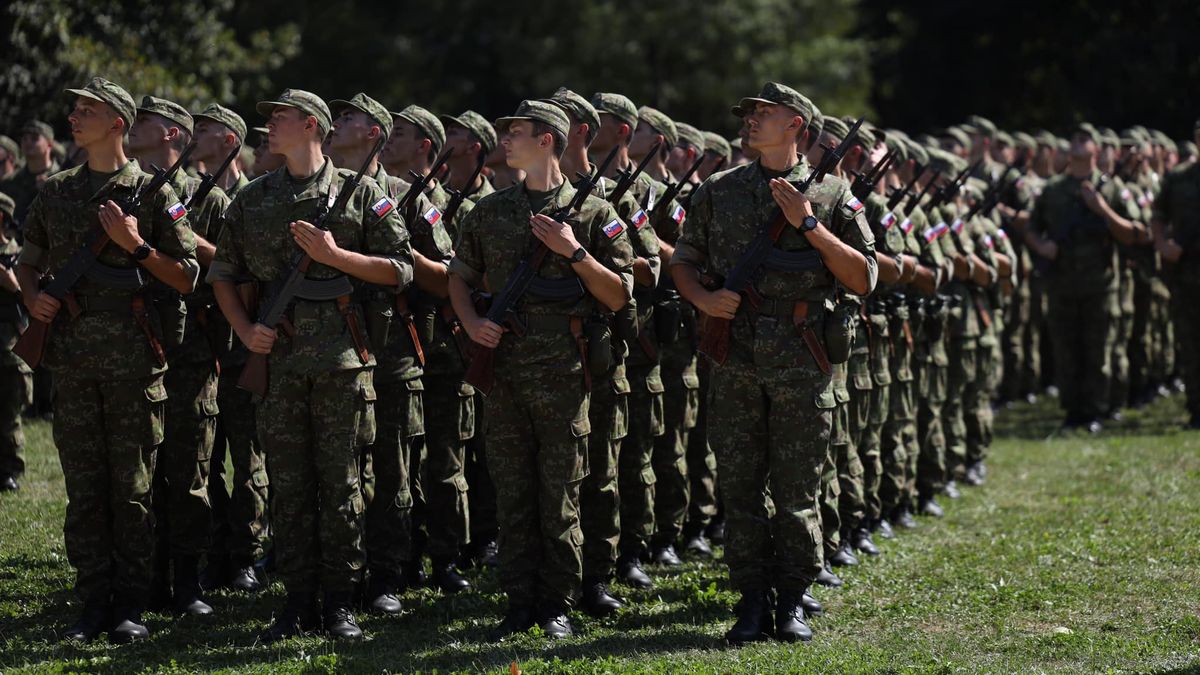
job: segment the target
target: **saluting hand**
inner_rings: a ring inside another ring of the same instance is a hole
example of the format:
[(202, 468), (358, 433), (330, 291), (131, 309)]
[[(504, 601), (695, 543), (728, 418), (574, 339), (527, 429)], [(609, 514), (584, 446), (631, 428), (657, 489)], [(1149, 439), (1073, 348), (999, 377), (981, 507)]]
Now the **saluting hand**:
[(530, 225), (534, 235), (552, 251), (560, 256), (569, 257), (581, 246), (575, 238), (573, 229), (564, 223), (558, 222), (543, 214), (531, 215)]
[(789, 182), (780, 178), (770, 180), (770, 186), (773, 197), (782, 210), (789, 223), (797, 229), (801, 226), (805, 218), (814, 214), (811, 204), (805, 196)]
[(122, 249), (131, 253), (145, 242), (138, 232), (138, 220), (135, 216), (124, 213), (120, 206), (112, 200), (108, 200), (99, 207), (99, 216), (100, 222), (109, 238)]
[(290, 223), (289, 228), (294, 240), (309, 257), (316, 262), (333, 267), (340, 256), (341, 251), (330, 231), (318, 228), (306, 221), (299, 220)]

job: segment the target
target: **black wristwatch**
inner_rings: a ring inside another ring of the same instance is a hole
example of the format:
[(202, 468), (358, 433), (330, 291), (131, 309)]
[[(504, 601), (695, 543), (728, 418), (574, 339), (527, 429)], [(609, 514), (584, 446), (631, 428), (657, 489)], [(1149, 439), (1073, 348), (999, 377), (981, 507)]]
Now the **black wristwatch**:
[(804, 218), (799, 229), (802, 232), (809, 232), (814, 230), (818, 226), (818, 221), (816, 217), (809, 215)]
[(587, 254), (586, 250), (582, 245), (569, 257), (570, 263), (580, 263), (586, 258)]
[(135, 260), (139, 262), (146, 260), (154, 249), (145, 241), (133, 250), (132, 255)]

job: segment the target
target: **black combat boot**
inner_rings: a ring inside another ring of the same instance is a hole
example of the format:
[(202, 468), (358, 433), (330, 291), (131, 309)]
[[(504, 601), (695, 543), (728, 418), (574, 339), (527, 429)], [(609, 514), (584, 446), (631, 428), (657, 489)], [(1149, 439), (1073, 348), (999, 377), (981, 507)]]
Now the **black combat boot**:
[(364, 609), (376, 613), (386, 615), (399, 615), (402, 610), (402, 605), (396, 594), (395, 574), (382, 570), (371, 570), (365, 596), (363, 600)]
[(861, 553), (871, 556), (880, 556), (880, 551), (873, 541), (870, 530), (864, 527), (858, 527), (851, 534), (851, 546)]
[(582, 588), (581, 606), (587, 613), (593, 616), (600, 617), (611, 615), (625, 605), (611, 593), (603, 579), (592, 577), (584, 577)]
[(839, 547), (833, 555), (829, 556), (829, 560), (832, 565), (836, 567), (857, 566), (859, 561), (852, 551), (849, 540), (849, 533), (847, 532), (841, 535)]
[(555, 639), (564, 639), (574, 635), (572, 624), (567, 615), (566, 608), (558, 603), (546, 603), (539, 609), (537, 620), (538, 625), (546, 636)]
[(617, 566), (617, 579), (622, 582), (632, 587), (642, 589), (648, 589), (653, 588), (654, 583), (641, 567), (639, 558), (631, 556), (624, 556), (618, 559)]
[(199, 558), (184, 556), (174, 559), (173, 579), (174, 597), (173, 605), (175, 613), (193, 616), (209, 616), (213, 614), (213, 608), (202, 599), (198, 573)]
[(726, 634), (727, 641), (733, 645), (740, 645), (749, 642), (761, 641), (769, 638), (773, 630), (769, 595), (766, 590), (752, 589), (743, 591), (741, 599), (735, 609), (737, 619), (734, 624)]
[(273, 623), (260, 636), (261, 642), (270, 643), (311, 632), (320, 628), (320, 614), (315, 593), (288, 593), (285, 605), (281, 613), (276, 616)]
[(842, 586), (844, 582), (840, 577), (833, 572), (829, 562), (827, 561), (814, 580), (817, 584), (831, 588), (838, 588)]
[(682, 565), (682, 561), (676, 553), (673, 545), (669, 544), (658, 546), (652, 554), (652, 561), (656, 564), (671, 567), (678, 567)]
[(805, 591), (802, 596), (801, 603), (807, 616), (815, 617), (820, 616), (825, 612), (823, 606), (809, 591)]
[(471, 583), (460, 574), (454, 563), (450, 560), (434, 559), (432, 563), (433, 570), (431, 579), (433, 585), (440, 589), (443, 593), (452, 594), (471, 589)]
[(62, 640), (82, 644), (92, 640), (109, 627), (111, 623), (111, 605), (106, 601), (87, 601), (84, 606), (83, 611), (79, 619), (63, 633)]
[(127, 605), (117, 605), (112, 614), (112, 621), (108, 631), (110, 643), (119, 644), (126, 644), (145, 639), (149, 637), (149, 631), (143, 623), (141, 615), (143, 611), (138, 607)]
[(803, 592), (795, 590), (780, 590), (775, 613), (775, 638), (782, 642), (810, 641), (813, 633), (807, 624), (805, 611), (802, 600)]
[(228, 574), (228, 587), (234, 590), (250, 593), (256, 593), (263, 589), (263, 585), (257, 574), (254, 566), (250, 560), (234, 560)]
[(685, 555), (691, 555), (706, 558), (711, 558), (713, 554), (710, 544), (705, 536), (703, 528), (687, 526), (684, 531), (683, 536), (684, 541), (683, 548)]
[(893, 525), (905, 529), (917, 529), (919, 525), (913, 516), (912, 510), (910, 505), (907, 503), (897, 507), (893, 515), (892, 520)]
[(944, 511), (934, 496), (930, 495), (919, 500), (919, 513), (922, 515), (938, 518), (944, 517)]
[(886, 518), (881, 518), (876, 520), (872, 524), (872, 531), (884, 539), (890, 540), (895, 538), (895, 534), (890, 521)]
[(327, 592), (324, 597), (322, 617), (324, 630), (331, 637), (336, 639), (359, 640), (363, 638), (363, 632), (357, 624), (352, 608), (352, 592)]
[(502, 621), (491, 633), (491, 640), (499, 641), (512, 635), (525, 632), (535, 624), (533, 606), (524, 604), (514, 604), (510, 601), (505, 617)]

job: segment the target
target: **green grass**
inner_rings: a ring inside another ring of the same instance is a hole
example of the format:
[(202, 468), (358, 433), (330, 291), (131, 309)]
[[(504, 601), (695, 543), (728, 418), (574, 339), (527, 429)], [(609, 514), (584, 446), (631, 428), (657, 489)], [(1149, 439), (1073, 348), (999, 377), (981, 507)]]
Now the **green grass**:
[(507, 671), (514, 660), (526, 672), (1097, 672), (1200, 672), (1200, 434), (1180, 432), (1181, 401), (1167, 399), (1098, 437), (1053, 436), (1057, 415), (1049, 402), (1002, 413), (988, 484), (947, 505), (947, 517), (882, 544), (885, 555), (845, 574), (846, 588), (817, 591), (829, 613), (813, 622), (816, 639), (804, 647), (768, 643), (730, 650), (722, 642), (736, 598), (719, 563), (690, 563), (679, 573), (660, 572), (654, 592), (620, 591), (635, 601), (627, 611), (604, 622), (576, 615), (577, 638), (555, 644), (531, 634), (499, 645), (485, 639), (504, 607), (492, 575), (474, 577), (482, 592), (447, 599), (429, 591), (407, 594), (405, 615), (395, 619), (361, 618), (369, 639), (358, 645), (341, 645), (310, 637), (268, 647), (254, 642), (283, 598), (278, 584), (257, 598), (217, 593), (211, 599), (219, 614), (209, 622), (150, 615), (151, 640), (134, 646), (116, 648), (102, 641), (80, 648), (61, 645), (55, 636), (79, 611), (69, 589), (72, 577), (62, 545), (63, 487), (58, 463), (44, 423), (29, 428), (30, 469), (19, 495), (0, 497), (0, 672), (160, 672), (214, 670), (275, 673)]

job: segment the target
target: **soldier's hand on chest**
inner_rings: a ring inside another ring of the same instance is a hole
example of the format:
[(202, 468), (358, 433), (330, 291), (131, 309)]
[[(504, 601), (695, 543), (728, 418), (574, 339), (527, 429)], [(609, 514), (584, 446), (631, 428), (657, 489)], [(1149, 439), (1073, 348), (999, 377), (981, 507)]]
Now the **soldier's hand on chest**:
[(780, 207), (790, 224), (794, 227), (799, 228), (805, 218), (814, 214), (811, 204), (805, 195), (789, 182), (779, 178), (770, 180), (772, 196)]
[(132, 252), (144, 242), (138, 231), (138, 220), (135, 216), (124, 213), (120, 206), (111, 199), (100, 206), (99, 213), (100, 222), (109, 238), (121, 248), (127, 252)]
[(311, 258), (316, 262), (334, 267), (341, 251), (337, 244), (331, 231), (319, 229), (306, 221), (294, 221), (289, 224), (289, 228), (295, 242)]
[(580, 246), (571, 227), (564, 223), (558, 222), (543, 214), (536, 214), (531, 217), (530, 225), (534, 235), (552, 251), (561, 256), (570, 257)]

